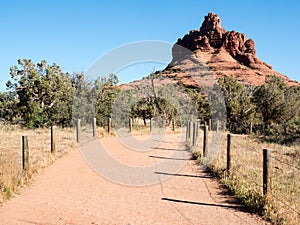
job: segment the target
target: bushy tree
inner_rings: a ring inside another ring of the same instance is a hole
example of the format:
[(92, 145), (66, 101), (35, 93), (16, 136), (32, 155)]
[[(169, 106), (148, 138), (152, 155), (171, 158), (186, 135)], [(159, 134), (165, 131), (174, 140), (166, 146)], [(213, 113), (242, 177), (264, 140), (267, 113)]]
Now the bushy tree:
[(285, 105), (285, 92), (287, 91), (287, 87), (283, 80), (276, 76), (267, 76), (264, 84), (256, 89), (254, 95), (254, 101), (257, 106), (258, 111), (261, 113), (262, 119), (265, 125), (269, 126), (273, 122), (280, 122), (281, 118), (284, 114), (285, 110), (284, 111)]
[(87, 124), (91, 124), (93, 117), (94, 119), (96, 101), (96, 97), (95, 90), (93, 84), (93, 82), (87, 80), (83, 72), (79, 72), (81, 73), (74, 73), (72, 78), (72, 82), (75, 89), (75, 93), (73, 105), (73, 119), (75, 120), (80, 119), (83, 126)]
[(48, 66), (44, 60), (43, 64), (38, 64), (38, 70), (44, 70), (41, 81), (41, 87), (43, 90), (44, 95), (42, 97), (42, 101), (41, 105), (43, 110), (43, 114), (47, 117), (48, 123), (50, 126), (55, 124), (63, 126), (70, 126), (72, 121), (72, 105), (74, 97), (75, 89), (72, 82), (72, 76), (68, 73), (63, 73), (58, 65), (54, 64)]
[(144, 123), (144, 126), (146, 126), (146, 120), (151, 119), (153, 118), (155, 114), (155, 110), (156, 106), (154, 102), (154, 98), (152, 97), (143, 97), (134, 104), (131, 109), (131, 114), (133, 118), (142, 118)]
[(198, 114), (198, 118), (200, 119), (202, 123), (209, 121), (210, 117), (211, 117), (210, 106), (209, 104), (207, 95), (204, 94), (201, 90), (202, 89), (190, 89), (190, 88), (186, 90), (191, 98), (191, 102), (192, 100), (194, 104)]
[(61, 71), (60, 67), (55, 64), (50, 65), (44, 60), (35, 65), (31, 60), (25, 59), (19, 59), (17, 65), (10, 68), (10, 74), (12, 79), (7, 82), (8, 93), (14, 93), (15, 97), (15, 104), (14, 115), (15, 119), (22, 119), (25, 126), (30, 128), (46, 126), (53, 124), (56, 124), (65, 126), (70, 124), (71, 114), (71, 108), (73, 100), (74, 90), (72, 83), (71, 77), (67, 74)]
[(4, 124), (8, 123), (12, 123), (17, 115), (18, 112), (16, 112), (16, 98), (15, 93), (11, 92), (0, 92), (0, 117)]
[(256, 108), (252, 101), (253, 95), (253, 88), (249, 86), (243, 85), (236, 80), (233, 76), (224, 76), (219, 78), (218, 82), (222, 90), (226, 106), (227, 120), (227, 127), (231, 132), (236, 133), (245, 133), (249, 132), (250, 124), (253, 119), (254, 113)]
[(254, 94), (254, 101), (257, 106), (258, 111), (261, 115), (264, 126), (263, 127), (263, 131), (265, 134), (273, 136), (280, 141), (285, 141), (285, 139), (293, 139), (292, 136), (294, 136), (295, 132), (299, 131), (299, 127), (297, 126), (300, 112), (300, 88), (296, 86), (294, 87), (288, 87), (280, 77), (276, 76), (267, 76), (265, 84), (257, 88)]
[(34, 125), (38, 127), (43, 124), (43, 120), (39, 103), (41, 96), (41, 90), (40, 88), (41, 78), (39, 75), (34, 63), (30, 60), (24, 59), (18, 59), (18, 65), (10, 68), (10, 74), (13, 81), (8, 81), (7, 84), (9, 91), (16, 93), (17, 99), (17, 107), (19, 110), (20, 115), (24, 122), (26, 126), (31, 127)]
[(95, 89), (96, 101), (95, 109), (97, 121), (98, 126), (103, 126), (107, 125), (107, 119), (111, 117), (112, 107), (113, 104), (117, 96), (120, 91), (120, 89), (118, 85), (119, 81), (117, 76), (114, 74), (110, 74), (106, 77), (102, 77), (96, 80), (94, 85)]
[(178, 113), (176, 109), (170, 102), (163, 98), (159, 97), (149, 96), (151, 97), (144, 97), (142, 98), (133, 105), (131, 110), (132, 116), (132, 117), (137, 118), (142, 118), (144, 122), (145, 127), (146, 125), (146, 120), (149, 119), (156, 118), (162, 121), (166, 125), (170, 123), (172, 119), (178, 115)]

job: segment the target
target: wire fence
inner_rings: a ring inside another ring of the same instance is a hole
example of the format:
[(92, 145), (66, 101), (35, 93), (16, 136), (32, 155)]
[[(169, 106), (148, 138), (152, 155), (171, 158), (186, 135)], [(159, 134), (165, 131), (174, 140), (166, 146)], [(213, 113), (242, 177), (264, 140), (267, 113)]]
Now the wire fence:
[[(72, 128), (65, 129), (55, 128), (55, 138), (56, 148), (55, 155), (51, 154), (51, 133), (50, 129), (38, 129), (34, 130), (18, 129), (13, 129), (9, 127), (1, 127), (0, 130), (0, 202), (6, 197), (10, 197), (11, 194), (16, 191), (18, 187), (23, 185), (32, 174), (37, 173), (44, 167), (50, 164), (55, 158), (60, 157), (75, 147), (74, 133)], [(24, 172), (22, 166), (22, 136), (27, 136), (29, 147), (29, 171)]]
[(238, 190), (239, 194), (251, 199), (254, 204), (265, 204), (263, 192), (263, 153), (262, 149), (267, 149), (271, 150), (271, 187), (270, 198), (268, 198), (268, 203), (262, 207), (268, 208), (268, 212), (276, 214), (276, 219), (279, 224), (284, 221), (293, 225), (300, 224), (300, 169), (299, 146), (288, 147), (264, 142), (256, 138), (246, 135), (231, 135), (230, 166), (230, 173), (226, 173), (227, 155), (226, 141), (223, 145), (214, 161), (213, 160), (212, 167), (217, 171), (224, 171), (224, 173), (227, 177), (225, 179), (229, 185), (233, 185)]
[(235, 195), (247, 205), (255, 212), (263, 213), (266, 217), (271, 219), (274, 224), (287, 224), (296, 225), (300, 224), (300, 147), (299, 143), (292, 146), (285, 146), (265, 141), (261, 138), (249, 135), (239, 135), (227, 134), (227, 143), (226, 140), (226, 132), (218, 132), (220, 129), (208, 129), (208, 125), (201, 125), (198, 136), (192, 136), (191, 124), (188, 121), (186, 140), (195, 156), (201, 156), (201, 161), (213, 169), (213, 171), (220, 175), (222, 180), (230, 189), (234, 191)]
[(280, 206), (275, 208), (277, 208), (277, 214), (283, 216), (288, 216), (289, 221), (295, 221), (295, 224), (300, 224), (300, 171), (295, 159), (292, 155), (276, 155), (276, 152), (274, 152), (272, 158), (272, 172), (273, 176), (272, 181), (272, 198), (274, 202)]

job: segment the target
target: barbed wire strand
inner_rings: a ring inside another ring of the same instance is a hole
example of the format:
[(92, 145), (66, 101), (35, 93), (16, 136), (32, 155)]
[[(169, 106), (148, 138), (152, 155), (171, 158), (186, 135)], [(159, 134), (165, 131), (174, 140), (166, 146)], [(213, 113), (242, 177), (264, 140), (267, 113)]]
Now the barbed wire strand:
[[(291, 206), (277, 197), (275, 195), (271, 194), (276, 200), (280, 202), (287, 207), (287, 208), (295, 213), (300, 216), (300, 212), (291, 207)], [(292, 165), (277, 158), (273, 156), (271, 156), (271, 158), (279, 162), (295, 169), (300, 171), (300, 168), (296, 166)], [(248, 178), (248, 175), (241, 172), (237, 170), (233, 171), (246, 179)], [(248, 147), (244, 148), (246, 150), (257, 153), (258, 154), (262, 154), (259, 152), (254, 148), (249, 147), (247, 148)], [(254, 181), (253, 183), (259, 187), (261, 185)], [(286, 156), (286, 154), (282, 154), (278, 153), (277, 154), (282, 156)], [(233, 137), (241, 137), (241, 136), (234, 135)], [(242, 136), (242, 138), (247, 138), (249, 137), (244, 137)]]
[(294, 167), (292, 168), (299, 170), (300, 172), (300, 168), (290, 164), (279, 159), (273, 156), (271, 156), (271, 158), (277, 161), (290, 167)]
[(293, 208), (285, 202), (280, 199), (274, 195), (272, 194), (271, 193), (272, 197), (273, 197), (278, 201), (285, 205), (287, 207), (294, 212), (300, 216), (300, 212), (299, 212)]
[[(299, 212), (293, 208), (285, 202), (280, 199), (274, 195), (272, 193), (272, 197), (273, 197), (278, 201), (285, 205), (287, 207), (292, 211), (299, 215), (300, 217), (300, 212)], [(244, 174), (239, 171), (235, 171), (235, 172), (243, 177), (247, 177), (248, 176)], [(255, 182), (253, 182), (255, 185), (259, 186), (261, 185)]]

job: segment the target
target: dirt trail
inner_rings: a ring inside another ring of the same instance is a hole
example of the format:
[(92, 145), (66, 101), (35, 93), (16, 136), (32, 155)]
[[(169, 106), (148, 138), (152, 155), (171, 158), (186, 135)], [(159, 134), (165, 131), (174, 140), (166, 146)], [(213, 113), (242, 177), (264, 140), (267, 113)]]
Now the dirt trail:
[[(93, 224), (195, 224), (199, 225), (238, 224), (267, 224), (266, 222), (254, 215), (246, 213), (243, 207), (235, 202), (218, 183), (218, 182), (207, 173), (204, 168), (199, 168), (195, 161), (188, 161), (182, 169), (166, 181), (152, 185), (137, 187), (120, 185), (109, 181), (98, 174), (87, 165), (79, 150), (75, 150), (45, 169), (42, 174), (38, 175), (30, 186), (21, 190), (21, 194), (3, 204), (0, 208), (0, 224)], [(135, 152), (129, 151), (117, 141), (115, 137), (106, 138), (101, 141), (104, 147), (111, 150), (111, 155), (128, 164), (134, 164), (138, 165), (159, 162), (154, 160), (164, 160), (170, 153), (177, 137), (176, 135), (169, 135), (158, 147), (149, 152)]]

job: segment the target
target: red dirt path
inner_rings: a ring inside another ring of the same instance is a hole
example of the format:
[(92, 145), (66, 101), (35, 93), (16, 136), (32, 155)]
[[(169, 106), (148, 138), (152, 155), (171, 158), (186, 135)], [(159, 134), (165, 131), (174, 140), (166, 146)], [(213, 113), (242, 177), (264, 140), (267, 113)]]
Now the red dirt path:
[[(199, 167), (195, 161), (190, 161), (177, 173), (166, 181), (148, 186), (136, 187), (120, 185), (109, 181), (92, 170), (86, 163), (79, 150), (74, 150), (45, 169), (42, 174), (38, 175), (29, 187), (23, 188), (20, 194), (3, 204), (0, 208), (0, 224), (75, 224), (181, 224), (213, 225), (246, 224), (269, 224), (256, 216), (244, 212), (244, 208), (235, 201), (204, 168)], [(159, 149), (144, 153), (132, 152), (132, 154), (113, 137), (103, 139), (102, 144), (111, 151), (111, 156), (118, 156), (122, 161), (139, 165), (145, 158), (145, 163), (149, 163), (149, 155), (155, 156), (166, 156), (166, 150), (172, 147), (172, 141), (176, 139), (176, 135), (169, 135), (166, 140), (172, 140), (171, 143), (162, 143)]]

